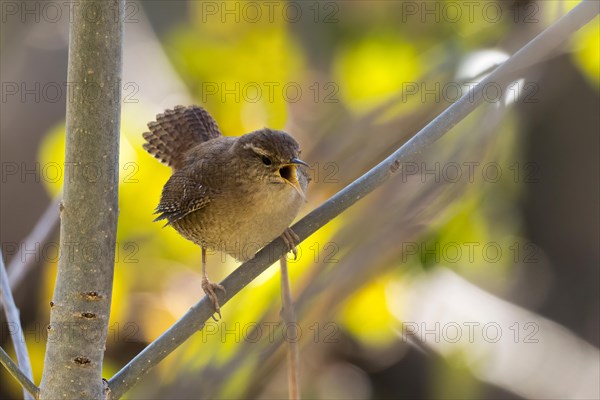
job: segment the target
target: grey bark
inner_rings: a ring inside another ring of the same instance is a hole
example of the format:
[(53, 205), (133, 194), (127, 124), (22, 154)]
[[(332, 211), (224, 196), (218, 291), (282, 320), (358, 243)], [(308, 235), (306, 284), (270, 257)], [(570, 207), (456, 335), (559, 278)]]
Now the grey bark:
[(123, 21), (124, 0), (83, 0), (71, 4), (71, 17), (68, 72), (69, 91), (67, 97), (65, 176), (61, 208), (60, 253), (57, 278), (51, 308), (44, 368), (41, 385), (41, 399), (73, 398), (87, 399), (103, 397), (102, 367), (111, 301), (118, 209), (118, 170)]

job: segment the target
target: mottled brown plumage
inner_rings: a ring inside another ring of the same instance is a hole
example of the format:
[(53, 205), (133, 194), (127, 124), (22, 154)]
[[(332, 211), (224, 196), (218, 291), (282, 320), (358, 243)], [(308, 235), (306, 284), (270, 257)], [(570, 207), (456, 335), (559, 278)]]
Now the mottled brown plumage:
[(155, 220), (164, 220), (186, 238), (201, 246), (203, 251), (203, 287), (215, 306), (215, 311), (220, 312), (214, 289), (223, 289), (218, 285), (209, 282), (205, 273), (205, 249), (212, 249), (222, 251), (242, 261), (252, 258), (256, 252), (281, 234), (292, 251), (298, 238), (288, 228), (298, 212), (303, 201), (309, 179), (304, 167), (305, 163), (298, 159), (300, 152), (298, 143), (287, 133), (266, 128), (238, 137), (222, 137), (216, 123), (206, 110), (197, 106), (178, 106), (159, 115), (156, 120), (148, 124), (150, 131), (143, 134), (147, 142), (143, 148), (162, 162), (172, 167), (173, 174), (164, 186), (160, 202), (156, 210), (159, 215)]

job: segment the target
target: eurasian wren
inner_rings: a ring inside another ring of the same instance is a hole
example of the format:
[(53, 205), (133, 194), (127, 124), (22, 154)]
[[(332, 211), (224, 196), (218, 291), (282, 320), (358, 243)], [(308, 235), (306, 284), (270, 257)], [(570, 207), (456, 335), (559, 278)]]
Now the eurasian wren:
[(225, 290), (221, 285), (210, 282), (206, 274), (206, 249), (218, 250), (226, 253), (241, 261), (245, 261), (253, 257), (256, 252), (281, 234), (290, 251), (294, 252), (298, 238), (289, 227), (304, 201), (309, 178), (305, 169), (308, 165), (299, 159), (300, 151), (298, 143), (287, 133), (266, 128), (237, 137), (222, 136), (216, 122), (205, 109), (197, 106), (177, 106), (172, 110), (167, 110), (147, 125), (151, 131), (142, 134), (146, 141), (143, 146), (151, 155), (172, 168), (172, 175), (164, 186), (160, 202), (155, 213), (160, 214), (155, 220), (164, 220), (185, 238), (202, 247), (202, 287), (214, 306), (216, 312), (220, 317), (220, 307), (214, 290)]

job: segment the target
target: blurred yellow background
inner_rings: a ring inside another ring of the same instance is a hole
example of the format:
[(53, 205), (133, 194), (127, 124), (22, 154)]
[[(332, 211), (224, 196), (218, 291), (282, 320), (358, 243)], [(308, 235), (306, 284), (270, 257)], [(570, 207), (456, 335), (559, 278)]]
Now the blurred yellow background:
[[(300, 259), (289, 261), (301, 332), (302, 387), (305, 398), (516, 398), (568, 393), (590, 380), (542, 374), (543, 353), (578, 349), (598, 355), (598, 114), (598, 91), (600, 82), (599, 21), (597, 17), (546, 62), (523, 72), (523, 80), (473, 113), (393, 180), (300, 244)], [(119, 173), (120, 213), (113, 298), (104, 374), (107, 379), (201, 299), (199, 248), (151, 219), (170, 171), (142, 150), (142, 133), (155, 115), (178, 104), (199, 104), (211, 112), (225, 135), (239, 135), (265, 126), (289, 131), (300, 143), (313, 178), (303, 216), (387, 156), (456, 99), (455, 90), (463, 90), (571, 9), (578, 1), (481, 1), (470, 6), (450, 0), (419, 2), (382, 1), (264, 2), (157, 1), (128, 3), (125, 30), (121, 153)], [(125, 398), (283, 398), (286, 394), (285, 349), (280, 319), (279, 267), (273, 266), (223, 307), (223, 320), (210, 323), (158, 366)], [(64, 153), (64, 102), (51, 102), (42, 90), (40, 100), (4, 93), (2, 119), (2, 165), (18, 167), (19, 175), (2, 168), (2, 243), (5, 260), (10, 263), (12, 245), (21, 241), (51, 198), (61, 194)], [(10, 16), (2, 26), (2, 82), (26, 82), (27, 87), (65, 81), (68, 19), (44, 20), (38, 21)], [(37, 383), (41, 380), (45, 328), (54, 285), (57, 257), (41, 256), (34, 271), (16, 291)], [(499, 326), (509, 365), (530, 363), (529, 376), (511, 377), (481, 327), (493, 322)], [(235, 260), (213, 253), (208, 258), (209, 277), (218, 282), (238, 266)], [(0, 394), (5, 398), (21, 396), (19, 386), (2, 370)], [(408, 325), (431, 332), (420, 341), (406, 338)], [(537, 353), (527, 361), (510, 351), (518, 344)], [(534, 323), (538, 342), (523, 342)], [(2, 328), (2, 347), (11, 348), (6, 328)], [(36, 166), (37, 180), (20, 172)], [(571, 361), (585, 369), (589, 361), (584, 357)], [(460, 340), (453, 342), (454, 323), (460, 328)], [(467, 321), (477, 324), (470, 342)], [(562, 343), (565, 349), (544, 347), (549, 343)], [(49, 166), (60, 166), (56, 180)]]

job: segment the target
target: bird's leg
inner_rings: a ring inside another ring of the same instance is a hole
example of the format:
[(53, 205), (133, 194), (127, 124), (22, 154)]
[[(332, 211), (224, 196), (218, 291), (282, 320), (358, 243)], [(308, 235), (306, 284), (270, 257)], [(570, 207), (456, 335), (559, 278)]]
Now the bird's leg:
[(292, 229), (288, 227), (282, 234), (281, 236), (287, 247), (289, 253), (291, 251), (294, 255), (294, 260), (298, 259), (297, 258), (297, 252), (296, 245), (300, 242), (300, 238), (298, 236)]
[[(220, 307), (217, 296), (214, 290), (221, 290), (225, 294), (225, 290), (223, 286), (209, 281), (206, 271), (206, 251), (204, 247), (202, 247), (202, 288), (212, 304), (215, 312), (221, 319)], [(219, 321), (213, 314), (212, 318), (216, 321)]]

